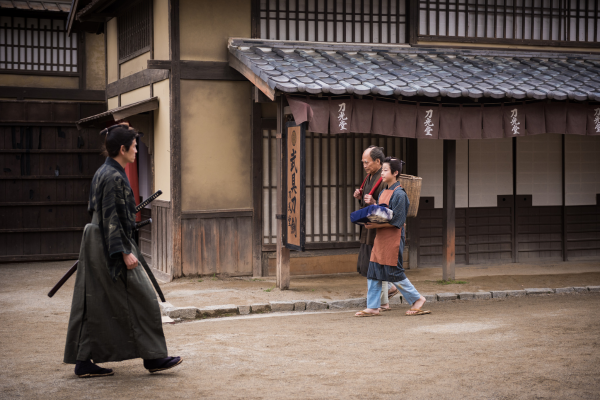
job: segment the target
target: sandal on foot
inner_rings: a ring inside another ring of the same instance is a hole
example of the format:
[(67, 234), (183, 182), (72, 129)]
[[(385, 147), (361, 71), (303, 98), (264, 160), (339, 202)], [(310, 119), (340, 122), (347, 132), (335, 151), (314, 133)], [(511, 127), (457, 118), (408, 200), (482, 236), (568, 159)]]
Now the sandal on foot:
[(370, 317), (377, 316), (381, 315), (379, 313), (375, 314), (376, 313), (370, 313), (362, 311), (359, 311), (356, 315), (355, 313), (355, 317)]
[(163, 371), (174, 367), (180, 364), (183, 360), (179, 357), (167, 357), (167, 358), (148, 360), (144, 360), (144, 367), (151, 373)]
[[(427, 310), (415, 309), (411, 309), (406, 312), (407, 317), (408, 316), (413, 316), (422, 315), (431, 314), (431, 311)], [(415, 313), (410, 314), (408, 313), (412, 311)]]
[(103, 368), (95, 364), (90, 361), (77, 361), (75, 368), (75, 374), (80, 378), (89, 378), (96, 377), (111, 376), (115, 374), (112, 369)]
[(395, 296), (400, 293), (399, 289), (395, 288), (397, 289), (393, 292), (392, 293), (388, 292), (388, 299), (390, 299), (394, 297)]
[(379, 309), (381, 313), (382, 312), (387, 312), (392, 311), (391, 307), (389, 308), (381, 308)]

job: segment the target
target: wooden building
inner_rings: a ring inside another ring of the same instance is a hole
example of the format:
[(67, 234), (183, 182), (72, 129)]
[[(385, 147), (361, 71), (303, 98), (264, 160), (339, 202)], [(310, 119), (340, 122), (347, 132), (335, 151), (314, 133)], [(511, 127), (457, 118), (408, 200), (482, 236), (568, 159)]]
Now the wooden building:
[(77, 259), (83, 227), (89, 220), (87, 208), (91, 178), (104, 159), (99, 156), (101, 142), (97, 129), (78, 130), (75, 125), (78, 120), (105, 110), (105, 77), (103, 34), (75, 33), (67, 37), (67, 19), (71, 4), (67, 0), (44, 1), (18, 1), (2, 0), (0, 4), (0, 166), (0, 262)]
[[(231, 0), (216, 2), (204, 0), (141, 0), (124, 3), (111, 0), (74, 0), (68, 24), (70, 34), (88, 35), (103, 32), (107, 111), (78, 121), (83, 130), (126, 118), (148, 134), (140, 159), (140, 179), (146, 182), (142, 197), (160, 188), (165, 194), (152, 204), (152, 234), (142, 238), (142, 247), (157, 272), (167, 278), (198, 274), (265, 275), (287, 266), (289, 254), (277, 240), (278, 165), (281, 158), (280, 134), (287, 119), (303, 120), (293, 101), (303, 103), (307, 128), (306, 187), (306, 253), (292, 255), (291, 274), (354, 272), (359, 233), (347, 216), (358, 206), (350, 195), (363, 179), (359, 153), (368, 145), (377, 144), (407, 161), (407, 172), (424, 177), (419, 217), (409, 222), (410, 267), (458, 263), (511, 262), (527, 259), (568, 259), (600, 256), (600, 164), (600, 139), (595, 133), (594, 111), (600, 100), (600, 22), (597, 1), (533, 0), (356, 0)], [(369, 122), (360, 117), (348, 132), (331, 129), (330, 105), (343, 100), (372, 110)], [(420, 108), (437, 109), (442, 119), (431, 137), (416, 134)], [(498, 112), (508, 108), (523, 110), (515, 123), (523, 124), (519, 136), (501, 133), (487, 134), (486, 126), (502, 131), (510, 125)], [(462, 110), (480, 109), (466, 136), (461, 136)], [(400, 122), (404, 105), (415, 113), (414, 127)], [(490, 110), (495, 109), (496, 122), (486, 125)]]

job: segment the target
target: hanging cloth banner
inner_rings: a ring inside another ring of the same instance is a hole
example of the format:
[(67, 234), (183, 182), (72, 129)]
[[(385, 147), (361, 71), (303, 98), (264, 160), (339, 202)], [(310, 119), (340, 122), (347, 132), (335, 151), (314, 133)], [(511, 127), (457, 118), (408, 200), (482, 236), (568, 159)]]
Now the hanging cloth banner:
[(438, 139), (439, 135), (439, 115), (440, 117), (439, 105), (424, 105), (417, 103), (417, 125), (416, 138), (431, 139)]
[(587, 127), (587, 131), (588, 135), (600, 135), (600, 104), (591, 105), (591, 103), (588, 107), (588, 111), (587, 116), (588, 116)]
[[(461, 106), (460, 109), (461, 139), (482, 139), (482, 106)], [(501, 118), (500, 121), (501, 124)]]
[(490, 104), (482, 105), (477, 104), (457, 105), (430, 103), (407, 104), (389, 100), (369, 99), (312, 99), (296, 96), (286, 96), (296, 124), (308, 122), (308, 130), (317, 133), (328, 134), (361, 133), (410, 138), (431, 139), (483, 139), (515, 137), (548, 133), (587, 135), (600, 135), (600, 103), (547, 102)]
[(483, 106), (482, 116), (483, 126), (482, 138), (487, 139), (496, 139), (504, 137), (503, 118), (503, 112), (504, 107), (501, 105), (495, 105), (491, 106)]
[(544, 104), (545, 122), (546, 132), (551, 133), (566, 134), (567, 118), (567, 111), (568, 105), (563, 103), (552, 102)]
[(575, 103), (568, 103), (567, 108), (568, 110), (566, 118), (566, 130), (568, 134), (579, 135), (586, 135), (587, 133), (586, 129), (587, 121), (587, 108), (585, 104)]
[(503, 105), (504, 129), (504, 137), (514, 137), (525, 136), (525, 118), (524, 109), (522, 105)]
[(335, 134), (348, 133), (352, 132), (350, 129), (350, 125), (353, 112), (353, 98), (343, 100), (329, 100), (329, 133)]

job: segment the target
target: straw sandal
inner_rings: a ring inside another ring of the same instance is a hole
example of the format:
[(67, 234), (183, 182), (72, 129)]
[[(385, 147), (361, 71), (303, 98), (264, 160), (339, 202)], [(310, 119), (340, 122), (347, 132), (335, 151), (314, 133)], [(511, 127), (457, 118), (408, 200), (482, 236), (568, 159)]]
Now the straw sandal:
[[(416, 309), (411, 309), (406, 312), (407, 317), (408, 316), (413, 316), (422, 315), (431, 314), (431, 311), (427, 310)], [(410, 314), (409, 313), (410, 311), (415, 312)]]
[(360, 311), (354, 315), (356, 316), (354, 317), (367, 317), (380, 316), (380, 313), (374, 314), (376, 313), (370, 313), (362, 311)]

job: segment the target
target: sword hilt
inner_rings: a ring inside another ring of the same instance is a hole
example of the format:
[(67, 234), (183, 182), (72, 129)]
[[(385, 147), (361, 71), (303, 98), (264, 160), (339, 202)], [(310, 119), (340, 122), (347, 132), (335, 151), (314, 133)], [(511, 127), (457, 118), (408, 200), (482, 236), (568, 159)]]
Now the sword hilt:
[(140, 212), (143, 208), (154, 200), (161, 195), (162, 195), (162, 191), (160, 190), (157, 191), (157, 192), (153, 194), (144, 201), (137, 206), (136, 207), (135, 212), (136, 210), (136, 213)]
[(136, 223), (135, 228), (137, 230), (138, 230), (147, 225), (152, 223), (152, 219), (150, 217), (150, 219)]

